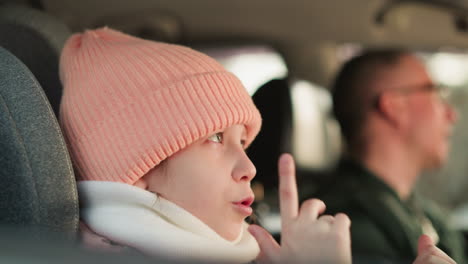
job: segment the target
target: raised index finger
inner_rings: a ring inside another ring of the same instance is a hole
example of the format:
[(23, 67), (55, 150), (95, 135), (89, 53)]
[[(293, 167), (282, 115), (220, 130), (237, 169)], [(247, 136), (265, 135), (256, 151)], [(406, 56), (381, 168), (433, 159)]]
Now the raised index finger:
[(294, 161), (291, 155), (287, 153), (285, 153), (280, 156), (278, 164), (279, 180), (279, 190), (280, 208), (282, 225), (286, 224), (297, 217), (298, 213), (298, 194), (296, 182)]

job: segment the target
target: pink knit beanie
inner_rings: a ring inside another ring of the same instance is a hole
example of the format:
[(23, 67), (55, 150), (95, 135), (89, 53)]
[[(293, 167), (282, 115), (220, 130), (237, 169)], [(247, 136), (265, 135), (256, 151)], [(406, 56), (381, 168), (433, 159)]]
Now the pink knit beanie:
[(132, 184), (163, 160), (197, 140), (235, 124), (244, 124), (247, 130), (247, 144), (250, 144), (257, 134), (261, 125), (261, 117), (251, 98), (239, 80), (210, 57), (186, 47), (144, 40), (107, 28), (103, 28), (73, 35), (66, 43), (60, 60), (60, 74), (64, 89), (60, 112), (60, 120), (80, 180), (114, 181)]

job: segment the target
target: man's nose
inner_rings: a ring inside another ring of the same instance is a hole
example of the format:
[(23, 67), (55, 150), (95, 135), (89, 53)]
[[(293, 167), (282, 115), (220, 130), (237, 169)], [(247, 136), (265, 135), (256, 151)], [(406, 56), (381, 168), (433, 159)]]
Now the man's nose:
[(445, 105), (446, 109), (446, 114), (447, 120), (451, 123), (453, 123), (457, 122), (458, 118), (458, 113), (455, 108), (451, 105), (449, 104), (447, 104)]

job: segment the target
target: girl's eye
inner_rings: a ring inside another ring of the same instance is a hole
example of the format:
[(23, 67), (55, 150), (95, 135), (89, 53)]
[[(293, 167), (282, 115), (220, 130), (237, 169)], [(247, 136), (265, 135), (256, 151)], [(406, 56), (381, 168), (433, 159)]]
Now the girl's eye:
[(207, 139), (217, 143), (222, 143), (223, 141), (223, 133), (221, 132), (217, 132), (219, 133), (214, 134)]

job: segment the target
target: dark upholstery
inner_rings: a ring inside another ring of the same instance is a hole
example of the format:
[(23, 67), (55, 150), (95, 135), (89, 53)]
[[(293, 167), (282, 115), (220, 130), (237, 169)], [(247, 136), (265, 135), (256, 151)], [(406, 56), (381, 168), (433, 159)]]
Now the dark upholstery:
[[(25, 65), (9, 52), (0, 47), (0, 226), (6, 226), (11, 225), (61, 233), (71, 238), (75, 236), (78, 224), (78, 203), (76, 185), (69, 156), (59, 126), (45, 95), (39, 84)], [(42, 236), (41, 231), (31, 235)]]
[(0, 45), (11, 52), (25, 64), (31, 71), (37, 79), (43, 88), (57, 116), (62, 92), (61, 84), (59, 79), (58, 68), (60, 53), (65, 41), (71, 34), (68, 28), (61, 22), (40, 11), (25, 7), (19, 6), (7, 5), (5, 6), (0, 6)]
[(257, 176), (253, 179), (262, 183), (266, 190), (276, 190), (278, 186), (277, 162), (280, 154), (284, 152), (291, 152), (292, 112), (292, 105), (289, 85), (287, 79), (276, 79), (268, 82), (258, 89), (252, 98), (262, 116), (262, 127), (260, 132), (247, 151), (250, 158), (257, 168)]

